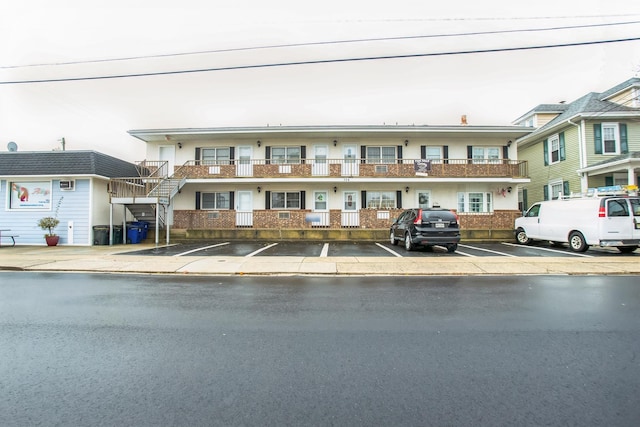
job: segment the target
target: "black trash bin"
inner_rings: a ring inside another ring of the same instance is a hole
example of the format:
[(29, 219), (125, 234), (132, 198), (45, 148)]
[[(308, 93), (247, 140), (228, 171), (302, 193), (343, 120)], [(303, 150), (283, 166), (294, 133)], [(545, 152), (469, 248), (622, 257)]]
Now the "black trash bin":
[(110, 229), (109, 225), (98, 225), (93, 227), (93, 245), (109, 245), (109, 235)]
[(113, 230), (113, 244), (122, 244), (123, 242), (123, 229), (122, 225), (114, 225)]

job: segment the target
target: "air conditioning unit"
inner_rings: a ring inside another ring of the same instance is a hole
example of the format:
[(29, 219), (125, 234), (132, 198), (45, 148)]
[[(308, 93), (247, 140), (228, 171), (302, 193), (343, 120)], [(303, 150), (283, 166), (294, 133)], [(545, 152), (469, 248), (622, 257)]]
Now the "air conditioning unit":
[(59, 187), (61, 191), (74, 191), (75, 189), (75, 181), (73, 180), (61, 180), (59, 183)]

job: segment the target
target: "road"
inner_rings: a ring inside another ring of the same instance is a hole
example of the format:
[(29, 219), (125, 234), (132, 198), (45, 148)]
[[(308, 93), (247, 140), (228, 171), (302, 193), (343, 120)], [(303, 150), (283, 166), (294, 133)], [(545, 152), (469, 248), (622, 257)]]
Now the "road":
[(640, 286), (635, 276), (426, 277), (198, 277), (0, 272), (0, 426), (58, 425), (155, 426), (189, 425), (300, 426), (310, 425), (389, 426), (498, 426), (579, 425), (636, 426), (640, 421)]

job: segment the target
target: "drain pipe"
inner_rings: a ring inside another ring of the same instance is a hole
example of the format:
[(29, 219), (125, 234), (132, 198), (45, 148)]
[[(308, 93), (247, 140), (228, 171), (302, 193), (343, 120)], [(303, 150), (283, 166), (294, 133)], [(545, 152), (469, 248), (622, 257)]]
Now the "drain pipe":
[[(587, 159), (585, 142), (584, 131), (584, 120), (579, 124), (572, 122), (572, 118), (567, 119), (567, 123), (576, 127), (577, 127), (578, 135), (579, 159), (580, 168), (586, 167), (586, 159)], [(587, 192), (588, 188), (588, 181), (587, 176), (585, 172), (577, 174), (580, 176), (581, 192), (583, 193)]]

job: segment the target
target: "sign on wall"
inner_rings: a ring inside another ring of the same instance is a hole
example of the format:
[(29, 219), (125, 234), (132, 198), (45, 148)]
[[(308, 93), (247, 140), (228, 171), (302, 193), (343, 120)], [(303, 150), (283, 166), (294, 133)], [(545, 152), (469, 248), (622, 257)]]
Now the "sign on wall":
[(26, 182), (11, 182), (10, 204), (9, 209), (51, 209), (51, 181), (28, 181)]

